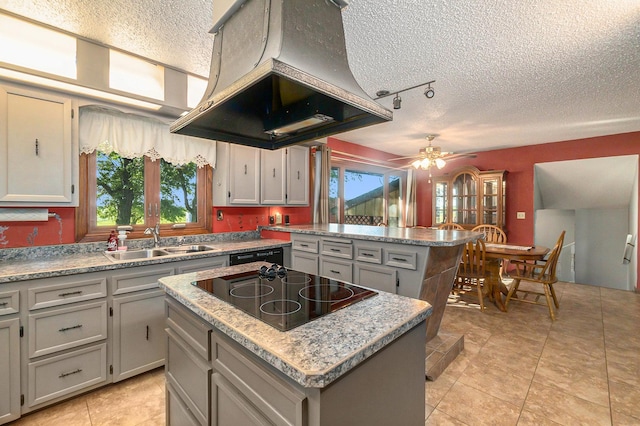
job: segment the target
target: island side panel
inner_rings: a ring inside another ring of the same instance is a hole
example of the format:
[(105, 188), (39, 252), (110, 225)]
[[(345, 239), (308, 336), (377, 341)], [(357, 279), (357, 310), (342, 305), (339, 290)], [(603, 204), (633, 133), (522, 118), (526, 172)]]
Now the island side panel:
[(426, 332), (428, 341), (437, 336), (446, 306), (448, 297), (452, 289), (463, 250), (464, 244), (454, 246), (433, 246), (429, 248), (424, 278), (419, 294), (419, 298), (431, 304), (433, 308), (432, 314), (428, 319), (427, 330)]
[(413, 426), (424, 425), (425, 378), (424, 373), (425, 347), (426, 343), (425, 322), (422, 322), (394, 342), (340, 379), (321, 389), (308, 391), (309, 403), (309, 426), (348, 426), (357, 425), (380, 426), (394, 425)]

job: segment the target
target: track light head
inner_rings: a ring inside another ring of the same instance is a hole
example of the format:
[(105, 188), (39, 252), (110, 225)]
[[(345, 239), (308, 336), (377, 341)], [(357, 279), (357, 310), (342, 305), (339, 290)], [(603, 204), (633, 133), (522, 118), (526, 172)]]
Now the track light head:
[(429, 99), (433, 98), (435, 94), (434, 89), (430, 88), (430, 83), (427, 88), (425, 90), (424, 95)]
[(393, 109), (399, 110), (400, 108), (401, 110), (401, 101), (402, 101), (398, 93), (396, 95), (393, 100)]

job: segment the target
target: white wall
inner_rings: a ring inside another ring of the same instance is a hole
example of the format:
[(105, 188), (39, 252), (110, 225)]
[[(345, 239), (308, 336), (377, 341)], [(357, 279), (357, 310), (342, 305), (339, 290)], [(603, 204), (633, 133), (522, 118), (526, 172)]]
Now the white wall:
[(572, 251), (575, 246), (575, 210), (570, 210), (549, 209), (545, 210), (537, 210), (535, 213), (535, 235), (534, 240), (536, 245), (552, 248), (555, 244), (561, 232), (565, 230), (564, 246), (559, 259), (557, 269), (557, 276), (560, 281), (571, 282), (575, 282), (575, 272), (573, 269), (573, 256)]
[(576, 242), (576, 282), (626, 290), (631, 290), (628, 280), (628, 265), (622, 264), (622, 259), (629, 227), (629, 208), (619, 208), (617, 209), (585, 209), (576, 211)]

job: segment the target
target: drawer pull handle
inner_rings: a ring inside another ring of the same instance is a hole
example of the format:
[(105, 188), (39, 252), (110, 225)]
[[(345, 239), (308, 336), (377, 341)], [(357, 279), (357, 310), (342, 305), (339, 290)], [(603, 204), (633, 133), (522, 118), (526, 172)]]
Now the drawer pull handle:
[(8, 305), (8, 302), (2, 302), (1, 304), (0, 302), (0, 307), (4, 307)]
[(68, 327), (64, 327), (60, 329), (59, 328), (59, 332), (64, 332), (70, 330), (82, 328), (82, 324), (77, 324), (79, 325), (76, 325)]
[(149, 338), (149, 327), (147, 324), (146, 329), (146, 339), (148, 342)]
[(340, 252), (340, 249), (334, 248), (330, 248), (330, 251), (335, 252)]
[(405, 262), (408, 260), (404, 258), (402, 258), (392, 257), (392, 260), (403, 262)]
[(59, 378), (63, 378), (68, 376), (71, 375), (79, 373), (83, 371), (83, 370), (78, 368), (78, 369), (69, 372), (63, 373), (62, 372), (59, 376)]
[(74, 295), (78, 295), (82, 294), (82, 290), (78, 290), (76, 291), (61, 293), (57, 296), (61, 297), (64, 297)]
[(300, 244), (301, 247), (309, 247), (309, 245), (307, 244)]
[(362, 256), (369, 257), (373, 257), (373, 254), (369, 253), (362, 253)]
[(334, 270), (330, 270), (331, 273), (338, 274), (339, 276), (340, 272), (341, 271)]

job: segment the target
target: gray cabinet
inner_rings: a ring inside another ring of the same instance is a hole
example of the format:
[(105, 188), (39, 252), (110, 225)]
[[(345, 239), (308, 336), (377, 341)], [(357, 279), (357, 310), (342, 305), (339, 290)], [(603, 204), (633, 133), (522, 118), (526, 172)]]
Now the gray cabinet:
[(298, 146), (284, 148), (280, 150), (270, 151), (217, 141), (217, 163), (213, 175), (213, 206), (251, 205), (309, 205), (309, 148)]
[(113, 303), (113, 334), (112, 338), (113, 350), (113, 381), (116, 382), (150, 370), (164, 364), (165, 345), (164, 326), (164, 291), (159, 290), (144, 291), (114, 298)]
[(112, 317), (113, 381), (116, 382), (136, 375), (160, 366), (164, 364), (165, 345), (164, 328), (164, 305), (163, 300), (164, 292), (158, 288), (158, 278), (173, 275), (175, 271), (174, 266), (166, 265), (146, 266), (127, 269), (113, 274), (110, 279), (113, 297), (112, 307), (110, 313)]
[(16, 419), (20, 417), (20, 397), (21, 393), (20, 380), (20, 343), (19, 330), (20, 324), (18, 318), (4, 319), (0, 315), (0, 376), (2, 379), (0, 381), (0, 425)]
[(354, 265), (355, 273), (354, 282), (355, 284), (374, 289), (392, 293), (396, 293), (396, 288), (398, 284), (398, 275), (397, 270), (359, 262)]
[(286, 188), (286, 203), (289, 205), (309, 205), (309, 148), (302, 146), (292, 146), (287, 148), (287, 172), (286, 177), (287, 181)]
[(3, 154), (0, 158), (0, 169), (6, 172), (0, 173), (0, 205), (7, 206), (77, 206), (78, 200), (76, 188), (78, 179), (77, 140), (76, 125), (72, 118), (73, 111), (71, 99), (43, 93), (9, 87), (0, 87), (0, 150)]
[(261, 194), (261, 204), (266, 205), (284, 205), (286, 202), (286, 182), (285, 178), (286, 174), (287, 157), (286, 153), (287, 149), (279, 149), (281, 150), (267, 151), (265, 150), (260, 153), (261, 159), (261, 176), (260, 180)]

